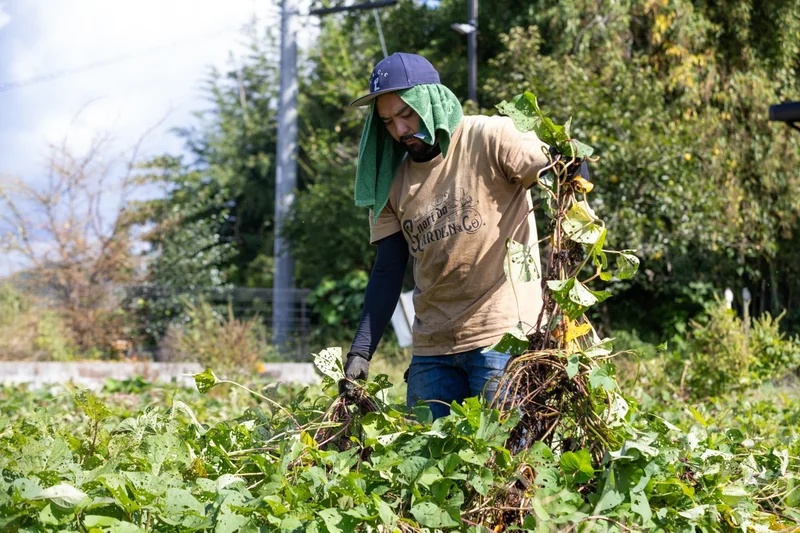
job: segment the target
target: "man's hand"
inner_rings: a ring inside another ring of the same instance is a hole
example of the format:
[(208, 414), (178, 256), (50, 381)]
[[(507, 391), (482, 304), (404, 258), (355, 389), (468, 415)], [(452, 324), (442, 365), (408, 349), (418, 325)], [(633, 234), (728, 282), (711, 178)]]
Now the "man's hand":
[(354, 389), (354, 385), (351, 381), (360, 380), (367, 380), (368, 378), (370, 360), (362, 355), (352, 353), (348, 353), (344, 368), (344, 372), (347, 379), (339, 381), (339, 394), (348, 397), (352, 396)]

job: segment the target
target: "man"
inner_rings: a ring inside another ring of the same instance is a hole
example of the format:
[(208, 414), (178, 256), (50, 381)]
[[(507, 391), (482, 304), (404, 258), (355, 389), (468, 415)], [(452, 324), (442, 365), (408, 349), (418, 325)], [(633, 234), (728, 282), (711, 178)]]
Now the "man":
[(548, 164), (547, 146), (531, 133), (521, 134), (506, 117), (462, 116), (461, 105), (451, 91), (441, 84), (438, 73), (424, 57), (397, 52), (377, 64), (370, 77), (370, 93), (354, 101), (351, 106), (371, 105), (361, 140), (356, 181), (356, 204), (370, 207), (371, 243), (377, 245), (377, 258), (367, 286), (361, 320), (345, 364), (346, 379), (340, 383), (340, 393), (349, 394), (353, 386), (349, 380), (367, 379), (370, 360), (396, 306), (409, 254), (413, 259), (415, 320), (413, 326), (413, 358), (407, 373), (409, 409), (419, 401), (427, 401), (435, 418), (449, 414), (449, 403), (480, 394), (492, 400), (509, 355), (488, 349), (521, 321), (527, 330), (532, 328), (542, 307), (540, 282), (510, 284), (503, 269), (506, 239), (534, 245), (534, 258), (541, 273), (536, 230), (528, 188), (536, 183), (537, 173)]

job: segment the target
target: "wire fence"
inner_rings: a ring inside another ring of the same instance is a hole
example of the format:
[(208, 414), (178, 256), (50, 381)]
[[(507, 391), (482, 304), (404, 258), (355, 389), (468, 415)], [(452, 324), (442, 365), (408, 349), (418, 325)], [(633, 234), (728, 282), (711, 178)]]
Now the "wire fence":
[[(164, 361), (190, 360), (198, 354), (176, 349), (175, 339), (180, 337), (179, 332), (203, 332), (199, 347), (217, 346), (223, 352), (226, 346), (236, 346), (237, 336), (246, 329), (246, 335), (255, 335), (257, 349), (266, 361), (310, 361), (312, 333), (309, 300), (310, 291), (306, 289), (290, 289), (278, 298), (274, 289), (237, 287), (223, 288), (175, 287), (153, 285), (88, 284), (84, 286), (64, 288), (41, 279), (22, 278), (0, 284), (0, 360), (70, 360), (74, 358), (141, 359)], [(192, 318), (193, 310), (202, 312)], [(238, 319), (238, 327), (231, 319)]]
[[(134, 285), (125, 287), (123, 301), (138, 308), (148, 309), (154, 320), (166, 320), (172, 323), (185, 319), (181, 308), (188, 302), (204, 300), (225, 316), (229, 311), (236, 319), (257, 320), (261, 327), (257, 329), (261, 342), (272, 345), (271, 358), (282, 360), (301, 361), (310, 360), (309, 343), (311, 330), (308, 298), (311, 291), (307, 289), (290, 289), (285, 291), (286, 297), (276, 302), (276, 290), (269, 288), (189, 288), (183, 289), (153, 285)], [(150, 352), (154, 360), (164, 360), (163, 346), (157, 345), (140, 345), (140, 351)], [(278, 342), (274, 334), (275, 315), (281, 316), (279, 322), (285, 333)], [(279, 309), (276, 304), (284, 305)]]

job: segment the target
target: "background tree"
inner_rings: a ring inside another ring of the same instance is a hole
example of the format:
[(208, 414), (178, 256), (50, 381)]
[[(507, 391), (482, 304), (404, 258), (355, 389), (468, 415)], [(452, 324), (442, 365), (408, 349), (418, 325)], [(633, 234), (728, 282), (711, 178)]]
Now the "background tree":
[[(275, 49), (269, 33), (262, 37), (252, 27), (247, 34), (250, 44), (250, 54), (243, 58), (231, 58), (232, 69), (225, 74), (213, 70), (205, 84), (211, 107), (196, 113), (198, 124), (178, 129), (175, 133), (184, 139), (188, 155), (155, 157), (145, 164), (151, 182), (163, 184), (166, 193), (164, 198), (136, 204), (137, 222), (153, 226), (146, 238), (159, 258), (149, 269), (149, 280), (192, 288), (198, 284), (217, 286), (226, 284), (267, 286), (271, 284), (271, 272), (263, 257), (271, 257), (274, 237), (274, 188), (278, 68), (274, 59)], [(182, 257), (183, 267), (173, 271), (171, 258)]]
[[(483, 113), (494, 114), (493, 104), (530, 87), (555, 117), (581, 116), (583, 121), (574, 125), (575, 135), (592, 140), (602, 157), (595, 167), (595, 179), (602, 184), (595, 199), (619, 231), (614, 246), (637, 249), (643, 257), (644, 277), (615, 286), (627, 297), (609, 300), (600, 318), (616, 317), (615, 323), (650, 331), (655, 338), (685, 326), (687, 318), (701, 310), (712, 289), (755, 287), (755, 309), (779, 311), (796, 292), (792, 245), (797, 226), (800, 143), (781, 126), (766, 122), (766, 105), (798, 95), (798, 37), (800, 2), (768, 3), (740, 2), (735, 9), (713, 3), (637, 1), (628, 4), (576, 1), (537, 1), (519, 5), (495, 5), (480, 12), (480, 98)], [(449, 29), (450, 22), (464, 18), (465, 3), (445, 0), (434, 7), (407, 1), (383, 13), (389, 51), (416, 51), (430, 58), (441, 72), (442, 80), (464, 98), (466, 94), (465, 52), (461, 38)], [(342, 40), (342, 33), (349, 33), (350, 49), (311, 60), (319, 67), (346, 56), (348, 79), (354, 65), (361, 65), (360, 79), (367, 79), (371, 66), (381, 58), (369, 16), (353, 14), (332, 19), (325, 25), (319, 42)], [(352, 130), (345, 111), (336, 143), (357, 145), (360, 122)], [(348, 251), (328, 249), (315, 247), (316, 256), (340, 256)], [(645, 300), (651, 308), (648, 323), (637, 310)], [(314, 196), (298, 195), (298, 212)], [(351, 97), (364, 91), (364, 86), (346, 87)], [(789, 314), (787, 324), (796, 325), (796, 316)], [(302, 259), (308, 246), (297, 250)]]
[(136, 312), (150, 341), (155, 342), (162, 338), (170, 322), (183, 313), (187, 297), (194, 301), (200, 290), (234, 286), (264, 287), (272, 285), (272, 255), (274, 236), (274, 188), (278, 75), (274, 42), (269, 31), (261, 34), (251, 26), (245, 34), (250, 43), (250, 53), (244, 58), (231, 58), (231, 70), (225, 73), (213, 70), (205, 81), (210, 107), (196, 113), (198, 123), (175, 130), (185, 142), (187, 154), (179, 156), (167, 154), (152, 158), (143, 164), (148, 182), (162, 186), (165, 192), (162, 198), (136, 203), (133, 207), (135, 222), (148, 230), (143, 238), (150, 244), (147, 285), (129, 293), (127, 306)]
[[(3, 206), (1, 215), (4, 251), (21, 259), (26, 271), (16, 277), (36, 294), (55, 302), (58, 311), (66, 321), (74, 343), (81, 352), (99, 351), (106, 354), (115, 351), (115, 341), (130, 341), (131, 325), (118, 307), (123, 286), (137, 279), (139, 272), (136, 259), (131, 252), (130, 221), (126, 205), (140, 185), (134, 172), (135, 162), (141, 140), (127, 156), (113, 157), (110, 135), (98, 135), (82, 154), (70, 149), (67, 138), (59, 145), (51, 147), (47, 176), (29, 185), (18, 180), (1, 185), (0, 196)], [(109, 190), (116, 191), (116, 202)]]
[[(577, 137), (589, 139), (601, 156), (593, 174), (599, 185), (593, 198), (617, 230), (614, 247), (636, 249), (642, 260), (642, 276), (614, 285), (614, 292), (625, 297), (611, 299), (600, 309), (600, 321), (637, 329), (655, 339), (683, 329), (714, 290), (751, 288), (754, 311), (790, 309), (784, 324), (796, 329), (799, 317), (791, 308), (798, 291), (796, 249), (800, 176), (800, 137), (766, 121), (767, 105), (800, 95), (797, 70), (800, 65), (800, 1), (727, 3), (680, 0), (636, 0), (628, 3), (580, 0), (535, 0), (523, 3), (500, 0), (479, 12), (479, 107), (467, 111), (495, 114), (494, 104), (530, 88), (555, 118), (582, 117), (572, 128)], [(151, 237), (158, 256), (149, 272), (152, 282), (271, 285), (272, 234), (277, 57), (271, 40), (252, 33), (253, 51), (225, 75), (214, 74), (208, 84), (212, 107), (201, 115), (202, 126), (181, 130), (194, 160), (153, 161), (171, 188), (166, 200), (152, 205), (151, 221), (170, 221)], [(348, 275), (369, 270), (374, 256), (368, 241), (367, 213), (352, 204), (353, 177), (365, 108), (346, 108), (350, 100), (364, 92), (371, 68), (382, 56), (371, 12), (355, 12), (322, 17), (319, 37), (301, 66), (299, 189), (286, 235), (292, 245), (298, 286), (313, 288), (340, 284), (319, 301), (327, 305), (360, 289)], [(435, 4), (401, 0), (396, 7), (380, 10), (388, 51), (412, 51), (425, 55), (437, 66), (443, 82), (466, 98), (466, 42), (449, 25), (467, 15), (464, 0), (443, 0)], [(176, 274), (169, 267), (179, 259), (187, 260), (185, 274)], [(188, 278), (189, 272), (203, 272), (195, 282)]]

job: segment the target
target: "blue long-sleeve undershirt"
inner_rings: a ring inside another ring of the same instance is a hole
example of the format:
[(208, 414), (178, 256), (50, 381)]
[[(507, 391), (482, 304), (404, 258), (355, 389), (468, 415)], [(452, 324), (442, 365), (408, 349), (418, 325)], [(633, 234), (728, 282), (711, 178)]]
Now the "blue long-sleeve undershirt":
[(400, 231), (377, 242), (377, 256), (365, 292), (362, 315), (351, 347), (350, 354), (370, 359), (374, 353), (383, 334), (390, 321), (400, 295), (406, 266), (409, 256), (408, 244)]

